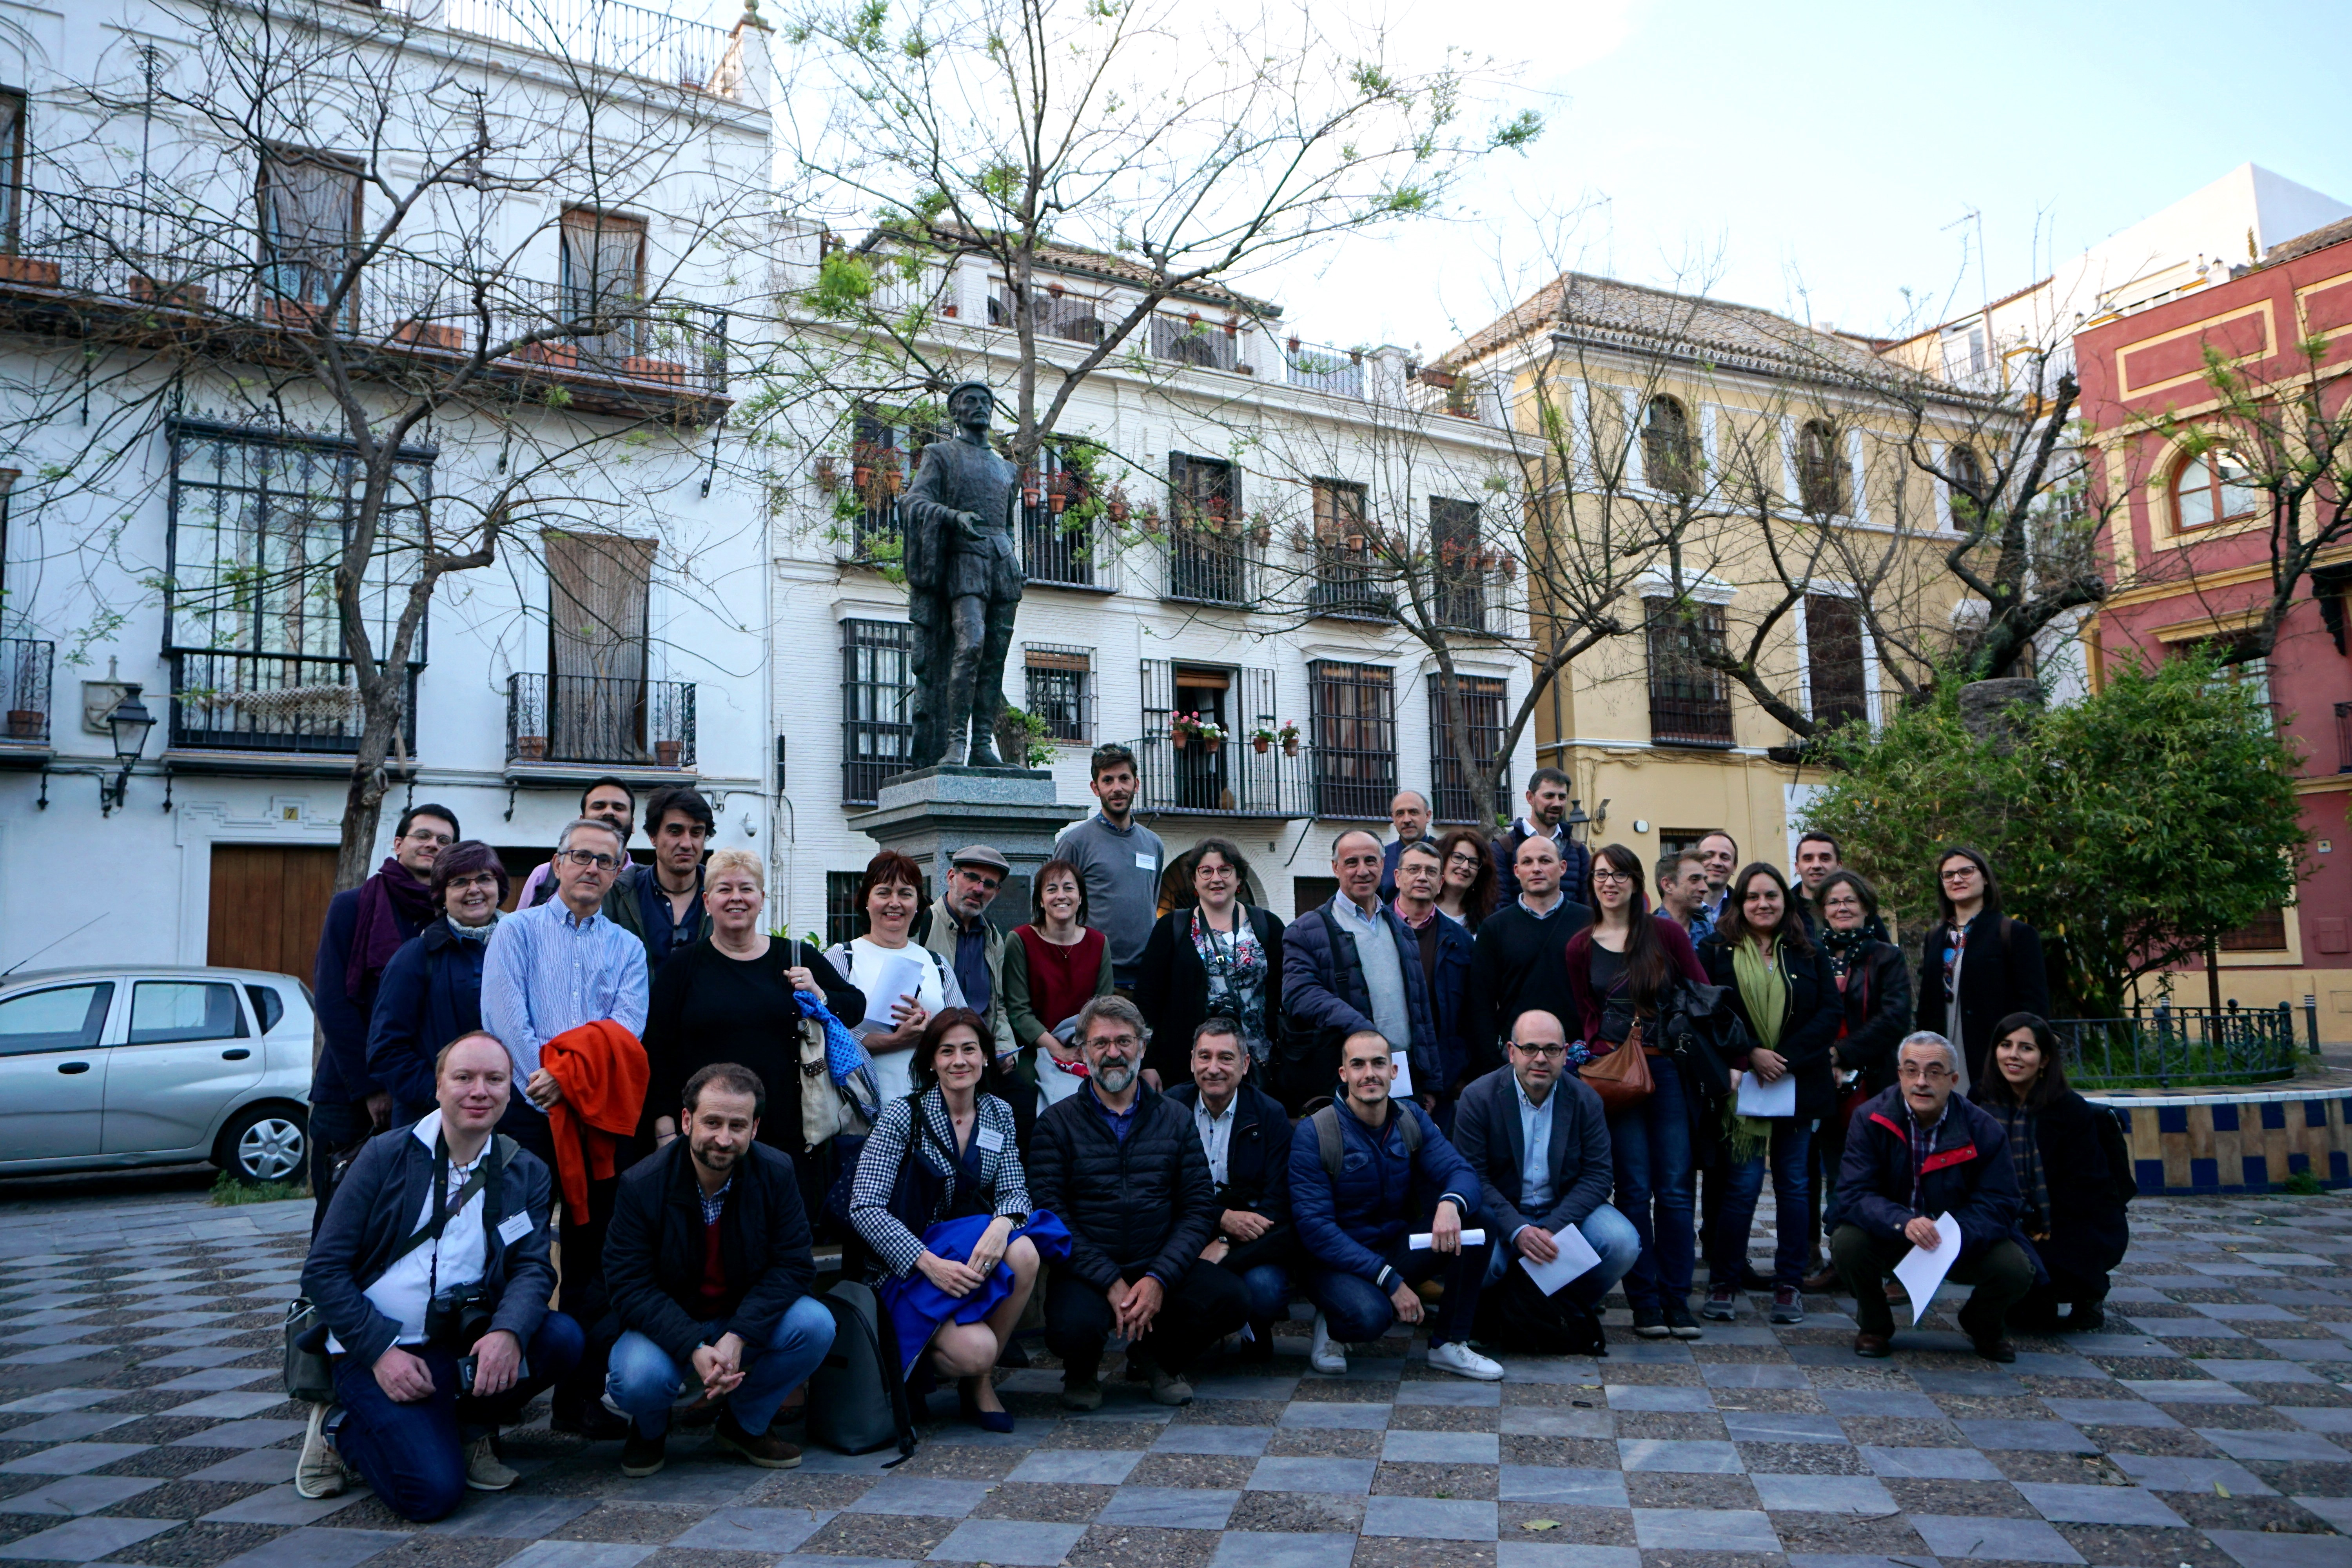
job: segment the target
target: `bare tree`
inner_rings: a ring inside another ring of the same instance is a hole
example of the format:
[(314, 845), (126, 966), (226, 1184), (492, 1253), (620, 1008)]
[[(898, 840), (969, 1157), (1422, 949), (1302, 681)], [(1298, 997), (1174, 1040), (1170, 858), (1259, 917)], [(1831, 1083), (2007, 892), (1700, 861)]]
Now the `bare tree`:
[[(338, 885), (364, 878), (390, 774), (400, 766), (426, 613), (445, 582), (503, 561), (530, 530), (604, 532), (654, 456), (686, 454), (726, 407), (727, 316), (688, 297), (687, 278), (756, 231), (765, 184), (759, 132), (742, 121), (759, 38), (609, 16), (598, 0), (553, 15), (527, 0), (479, 0), (465, 8), (468, 31), (534, 51), (528, 61), (446, 47), (448, 35), (396, 11), (305, 0), (158, 0), (140, 44), (111, 55), (100, 79), (49, 104), (15, 274), (53, 296), (54, 349), (9, 360), (0, 447), (36, 458), (20, 516), (46, 528), (47, 557), (89, 571), (84, 605), (96, 635), (121, 619), (98, 568), (140, 582), (212, 648), (249, 650), (265, 624), (302, 656), (270, 689), (190, 680), (184, 701), (238, 710), (267, 730), (328, 723), (358, 729), (342, 826)], [(208, 561), (142, 559), (115, 521), (156, 484), (144, 464), (159, 433), (183, 455), (210, 441), (215, 466), (243, 464), (278, 499), (272, 515), (220, 514), (220, 551)], [(672, 217), (658, 243), (632, 211)]]

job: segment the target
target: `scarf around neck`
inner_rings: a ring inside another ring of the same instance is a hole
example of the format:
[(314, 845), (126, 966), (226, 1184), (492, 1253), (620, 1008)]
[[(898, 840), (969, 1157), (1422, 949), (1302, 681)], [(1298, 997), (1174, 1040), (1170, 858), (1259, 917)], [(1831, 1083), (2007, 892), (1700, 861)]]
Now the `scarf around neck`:
[(1776, 1052), (1787, 1005), (1787, 979), (1780, 959), (1780, 943), (1776, 938), (1769, 949), (1759, 949), (1755, 942), (1743, 939), (1733, 950), (1735, 980), (1759, 1047)]
[(411, 930), (422, 927), (433, 916), (428, 885), (415, 877), (394, 857), (389, 856), (360, 889), (352, 939), (347, 960), (345, 977), (347, 996), (357, 1001), (405, 941)]
[(2051, 1203), (2046, 1174), (2038, 1147), (2035, 1113), (2012, 1100), (2000, 1110), (2021, 1198), (2020, 1221), (2030, 1240), (2046, 1241), (2051, 1234)]
[(1821, 933), (1822, 942), (1835, 979), (1843, 984), (1858, 948), (1869, 939), (1864, 928), (1858, 927), (1851, 931), (1842, 931), (1825, 924)]

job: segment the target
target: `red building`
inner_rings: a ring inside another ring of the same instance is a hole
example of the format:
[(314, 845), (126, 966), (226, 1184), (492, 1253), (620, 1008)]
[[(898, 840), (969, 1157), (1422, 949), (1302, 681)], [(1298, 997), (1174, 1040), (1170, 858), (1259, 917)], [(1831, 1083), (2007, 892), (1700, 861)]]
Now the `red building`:
[[(2252, 385), (2307, 384), (2314, 370), (2299, 345), (2315, 337), (2328, 342), (2318, 373), (2324, 408), (2340, 410), (2352, 388), (2352, 219), (2272, 247), (2262, 260), (2184, 296), (2083, 328), (2074, 338), (2084, 416), (2101, 459), (2093, 466), (2095, 497), (2106, 506), (2114, 594), (2085, 631), (2086, 668), (2094, 684), (2126, 660), (2155, 661), (2198, 645), (2241, 639), (2265, 616), (2273, 592), (2270, 496), (2243, 482), (2248, 463), (2221, 444), (2200, 453), (2179, 437), (2191, 429), (2225, 441), (2235, 432), (2205, 377), (2209, 346)], [(2302, 791), (2310, 849), (2296, 902), (2222, 940), (2221, 995), (2263, 1007), (2316, 996), (2323, 1038), (2352, 1040), (2352, 658), (2347, 658), (2345, 593), (2352, 584), (2352, 539), (2321, 553), (2301, 581), (2267, 659), (2239, 666), (2241, 679), (2264, 682), (2278, 722), (2305, 755)], [(2179, 985), (2183, 1002), (2202, 1003), (2203, 985)]]

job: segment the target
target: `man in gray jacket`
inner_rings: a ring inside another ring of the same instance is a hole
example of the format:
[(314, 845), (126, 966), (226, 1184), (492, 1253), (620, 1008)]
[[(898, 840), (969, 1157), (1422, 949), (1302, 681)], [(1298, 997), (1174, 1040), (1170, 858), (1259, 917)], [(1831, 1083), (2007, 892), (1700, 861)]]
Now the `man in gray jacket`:
[(1105, 933), (1113, 965), (1115, 984), (1122, 994), (1131, 994), (1136, 984), (1140, 958), (1158, 917), (1160, 878), (1166, 866), (1163, 843), (1153, 831), (1134, 821), (1133, 809), (1139, 788), (1136, 760), (1129, 748), (1113, 742), (1097, 748), (1091, 756), (1091, 788), (1100, 803), (1100, 812), (1068, 827), (1056, 843), (1055, 853), (1080, 868), (1088, 926)]
[(1497, 1281), (1517, 1258), (1548, 1266), (1559, 1257), (1559, 1236), (1572, 1227), (1600, 1259), (1565, 1287), (1576, 1301), (1593, 1307), (1635, 1262), (1641, 1241), (1632, 1223), (1606, 1201), (1613, 1183), (1612, 1150), (1603, 1109), (1596, 1092), (1565, 1071), (1566, 1033), (1559, 1017), (1540, 1010), (1523, 1013), (1514, 1022), (1507, 1046), (1508, 1065), (1478, 1079), (1463, 1090), (1456, 1104), (1454, 1142), (1478, 1177), (1482, 1192), (1478, 1216), (1493, 1247), (1488, 1282)]

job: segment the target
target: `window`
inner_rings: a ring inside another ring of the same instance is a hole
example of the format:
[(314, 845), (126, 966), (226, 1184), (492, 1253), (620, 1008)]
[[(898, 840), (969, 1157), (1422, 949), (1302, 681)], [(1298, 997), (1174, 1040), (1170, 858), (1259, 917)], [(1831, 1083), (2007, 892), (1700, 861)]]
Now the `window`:
[(871, 805), (877, 801), (879, 784), (912, 765), (913, 628), (904, 624), (845, 619), (843, 627), (843, 803)]
[(47, 989), (0, 1001), (0, 1057), (44, 1052), (90, 1049), (100, 1044), (113, 987), (110, 982)]
[[(261, 179), (263, 313), (279, 320), (308, 322), (317, 321), (348, 264), (360, 227), (362, 199), (359, 171), (352, 163), (322, 153), (289, 149), (271, 153), (264, 158)], [(356, 307), (355, 290), (347, 304)]]
[(1094, 742), (1094, 711), (1090, 650), (1083, 647), (1030, 644), (1024, 647), (1026, 711), (1045, 721), (1051, 739), (1080, 744)]
[(1034, 467), (1024, 473), (1022, 534), (1024, 571), (1030, 583), (1087, 587), (1096, 586), (1095, 534), (1092, 521), (1069, 516), (1069, 509), (1092, 499), (1084, 468), (1069, 461), (1061, 444), (1049, 444), (1040, 448)]
[(637, 353), (645, 303), (646, 226), (642, 220), (581, 208), (564, 210), (560, 218), (560, 310), (566, 322), (594, 326), (597, 330), (569, 340), (583, 360), (610, 365)]
[(824, 942), (826, 946), (851, 942), (865, 932), (866, 923), (856, 896), (864, 879), (863, 870), (825, 872), (825, 914)]
[(1171, 512), (1167, 597), (1234, 605), (1247, 603), (1247, 545), (1242, 533), (1236, 471), (1231, 463), (1179, 453), (1170, 453)]
[(1721, 830), (1714, 828), (1659, 828), (1658, 833), (1661, 856), (1677, 855), (1685, 850), (1696, 850), (1703, 839)]
[(282, 994), (275, 986), (263, 984), (248, 984), (246, 987), (247, 997), (253, 1007), (259, 1031), (265, 1035), (274, 1028), (285, 1015), (285, 1006)]
[(648, 609), (655, 541), (550, 531), (542, 537), (549, 581), (550, 651), (546, 719), (550, 757), (561, 760), (631, 763), (648, 760)]
[(1312, 718), (1318, 817), (1367, 820), (1383, 820), (1397, 788), (1393, 675), (1388, 668), (1318, 659), (1309, 664), (1310, 710)]
[(2258, 508), (2259, 491), (2248, 482), (2248, 470), (2237, 453), (2217, 448), (2191, 457), (2182, 463), (2175, 477), (2174, 492), (2178, 527), (2184, 531), (2252, 515)]
[(1971, 447), (1955, 444), (1947, 454), (1947, 493), (1954, 529), (1966, 531), (1975, 527), (1981, 519), (1985, 480), (1981, 461)]
[(2272, 905), (2245, 926), (2221, 935), (2216, 942), (2221, 952), (2284, 952), (2288, 946), (2285, 924), (2285, 908), (2282, 905)]
[[(1431, 761), (1435, 821), (1492, 825), (1508, 813), (1507, 780), (1498, 773), (1494, 795), (1483, 811), (1476, 806), (1450, 729), (1441, 675), (1433, 672), (1427, 677)], [(1491, 764), (1500, 751), (1507, 686), (1503, 679), (1457, 675), (1473, 754), (1483, 764)]]
[(1458, 630), (1482, 631), (1486, 629), (1486, 565), (1481, 558), (1480, 509), (1477, 502), (1433, 496), (1429, 500), (1431, 535), (1435, 562), (1433, 581), (1435, 613), (1440, 626)]
[[(1097, 300), (1072, 292), (1057, 281), (1032, 292), (1032, 311), (1035, 332), (1041, 336), (1089, 344), (1100, 343), (1106, 332)], [(1008, 329), (1017, 327), (1014, 304), (1017, 296), (1007, 280), (998, 279), (987, 300), (990, 325)]]
[(1309, 592), (1309, 607), (1320, 613), (1338, 616), (1384, 617), (1392, 612), (1392, 599), (1373, 585), (1378, 561), (1367, 521), (1366, 489), (1361, 484), (1318, 479), (1312, 482), (1315, 552), (1315, 577)]
[(1223, 371), (1234, 370), (1238, 363), (1237, 323), (1216, 324), (1195, 314), (1182, 318), (1155, 314), (1151, 319), (1151, 350), (1153, 357), (1189, 365)]
[(1820, 515), (1838, 515), (1845, 510), (1845, 487), (1839, 436), (1833, 426), (1823, 420), (1807, 420), (1798, 432), (1798, 474), (1800, 504), (1804, 510)]
[(220, 983), (142, 981), (133, 986), (128, 1043), (132, 1046), (247, 1037), (248, 1031), (234, 984)]
[(851, 559), (864, 562), (896, 561), (902, 556), (904, 537), (897, 501), (909, 481), (921, 452), (940, 434), (928, 426), (894, 423), (871, 406), (860, 405), (851, 420), (851, 489), (847, 543)]
[(26, 100), (23, 93), (0, 89), (0, 254), (15, 254), (19, 247), (23, 216), (26, 110)]
[(1653, 598), (1644, 600), (1651, 723), (1654, 745), (1727, 748), (1734, 742), (1727, 688), (1721, 672), (1707, 668), (1698, 656), (1703, 648), (1720, 646), (1726, 627), (1722, 606)]
[(1868, 719), (1868, 679), (1861, 615), (1856, 601), (1836, 595), (1808, 595), (1804, 602), (1811, 716), (1825, 729)]
[(1688, 416), (1682, 403), (1670, 396), (1656, 396), (1649, 402), (1643, 436), (1644, 464), (1648, 480), (1652, 488), (1685, 495), (1691, 490), (1695, 472)]
[[(1137, 809), (1152, 812), (1193, 812), (1231, 816), (1291, 818), (1310, 816), (1304, 795), (1304, 763), (1297, 755), (1270, 742), (1261, 752), (1251, 735), (1276, 730), (1275, 672), (1268, 668), (1145, 659), (1139, 663), (1142, 731), (1138, 750), (1141, 787)], [(1179, 742), (1174, 718), (1179, 713), (1192, 715), (1202, 728)], [(1213, 724), (1225, 737), (1213, 746), (1206, 741), (1205, 727)]]

